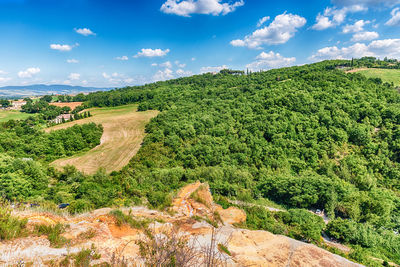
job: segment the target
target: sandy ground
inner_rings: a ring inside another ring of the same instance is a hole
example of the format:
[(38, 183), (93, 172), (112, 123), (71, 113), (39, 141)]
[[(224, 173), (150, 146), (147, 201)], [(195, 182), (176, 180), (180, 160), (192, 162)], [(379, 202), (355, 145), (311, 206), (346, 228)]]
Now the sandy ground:
[(104, 131), (102, 136), (100, 145), (83, 154), (64, 159), (60, 159), (53, 162), (52, 165), (60, 168), (67, 165), (73, 165), (79, 170), (87, 174), (94, 174), (99, 168), (103, 168), (108, 172), (117, 171), (123, 168), (138, 151), (145, 135), (144, 129), (146, 124), (159, 113), (155, 111), (136, 112), (136, 106), (130, 105), (116, 108), (109, 108), (103, 109), (99, 108), (91, 109), (92, 117), (63, 124), (47, 129), (47, 131), (56, 130), (70, 127), (76, 124), (83, 124), (91, 122), (103, 125)]

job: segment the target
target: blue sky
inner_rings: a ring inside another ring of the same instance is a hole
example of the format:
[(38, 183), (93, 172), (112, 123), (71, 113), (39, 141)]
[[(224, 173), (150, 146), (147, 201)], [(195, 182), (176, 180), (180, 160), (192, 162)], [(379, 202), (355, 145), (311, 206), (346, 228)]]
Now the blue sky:
[(262, 70), (273, 68), (302, 64), (333, 58), (346, 58), (368, 56), (400, 58), (400, 0), (282, 0), (278, 1), (260, 0), (59, 0), (0, 0), (0, 86), (41, 83), (109, 87), (141, 84), (211, 71), (217, 71), (222, 68)]

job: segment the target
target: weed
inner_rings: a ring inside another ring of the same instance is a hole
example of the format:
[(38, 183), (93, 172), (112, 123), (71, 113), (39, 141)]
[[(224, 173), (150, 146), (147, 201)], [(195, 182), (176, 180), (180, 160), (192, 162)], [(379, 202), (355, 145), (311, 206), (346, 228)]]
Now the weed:
[(61, 234), (65, 232), (65, 230), (66, 226), (59, 223), (55, 225), (54, 226), (41, 224), (42, 225), (35, 225), (35, 231), (38, 236), (42, 235), (46, 235), (49, 241), (50, 241), (50, 245), (53, 247), (59, 248), (64, 246), (68, 241), (68, 239), (67, 239), (61, 235)]

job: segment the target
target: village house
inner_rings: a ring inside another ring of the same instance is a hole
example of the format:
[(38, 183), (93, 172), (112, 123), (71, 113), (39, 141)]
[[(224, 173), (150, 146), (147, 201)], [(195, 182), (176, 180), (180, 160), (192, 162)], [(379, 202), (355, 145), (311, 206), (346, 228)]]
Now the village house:
[(14, 100), (16, 101), (12, 101), (12, 107), (10, 109), (16, 110), (20, 110), (22, 107), (23, 106), (27, 104), (27, 102), (23, 100)]
[(71, 120), (72, 116), (71, 114), (62, 114), (58, 116), (52, 121), (57, 124), (64, 122), (62, 121), (67, 121)]

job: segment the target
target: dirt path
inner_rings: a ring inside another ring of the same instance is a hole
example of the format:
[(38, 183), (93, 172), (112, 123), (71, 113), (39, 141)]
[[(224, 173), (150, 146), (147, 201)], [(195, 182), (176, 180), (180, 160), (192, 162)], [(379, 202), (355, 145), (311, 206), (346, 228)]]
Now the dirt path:
[(159, 113), (156, 111), (136, 112), (136, 106), (130, 105), (116, 108), (107, 108), (103, 109), (99, 108), (91, 109), (92, 117), (60, 125), (47, 129), (47, 131), (56, 130), (70, 127), (76, 124), (83, 124), (91, 122), (103, 125), (104, 131), (102, 136), (100, 145), (83, 154), (64, 159), (60, 159), (53, 162), (52, 165), (60, 168), (67, 165), (73, 165), (79, 170), (87, 174), (94, 174), (99, 168), (103, 168), (108, 172), (117, 171), (123, 168), (138, 151), (145, 135), (144, 129), (146, 124)]

